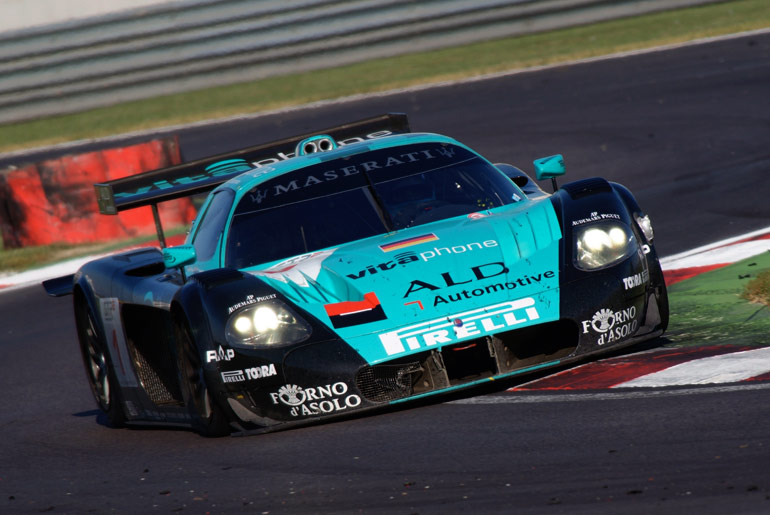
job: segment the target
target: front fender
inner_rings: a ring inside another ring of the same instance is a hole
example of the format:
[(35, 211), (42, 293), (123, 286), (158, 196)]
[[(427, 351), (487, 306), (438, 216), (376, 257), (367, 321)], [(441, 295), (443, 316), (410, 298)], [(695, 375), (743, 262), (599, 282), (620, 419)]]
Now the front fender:
[[(308, 313), (296, 306), (279, 292), (254, 275), (231, 269), (218, 269), (193, 275), (177, 293), (172, 303), (172, 313), (175, 318), (188, 324), (193, 336), (209, 391), (221, 401), (220, 405), (228, 407), (241, 421), (269, 425), (277, 422), (256, 413), (262, 411), (250, 401), (259, 392), (274, 392), (287, 383), (286, 366), (286, 357), (295, 349), (312, 343), (332, 340), (338, 337)], [(288, 305), (311, 325), (312, 335), (309, 340), (290, 345), (265, 348), (246, 348), (229, 344), (224, 334), (229, 318), (241, 310), (253, 305), (272, 300), (278, 300)]]

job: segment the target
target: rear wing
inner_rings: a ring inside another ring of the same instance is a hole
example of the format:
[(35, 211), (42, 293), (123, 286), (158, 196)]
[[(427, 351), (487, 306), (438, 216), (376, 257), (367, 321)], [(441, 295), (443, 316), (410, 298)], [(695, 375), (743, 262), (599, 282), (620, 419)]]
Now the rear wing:
[(114, 215), (121, 211), (148, 205), (152, 206), (161, 243), (165, 247), (157, 213), (157, 203), (209, 191), (230, 179), (252, 168), (278, 162), (293, 157), (296, 145), (303, 140), (316, 134), (328, 134), (341, 145), (410, 131), (407, 115), (398, 113), (390, 113), (309, 133), (213, 156), (166, 168), (142, 173), (94, 185), (100, 213)]

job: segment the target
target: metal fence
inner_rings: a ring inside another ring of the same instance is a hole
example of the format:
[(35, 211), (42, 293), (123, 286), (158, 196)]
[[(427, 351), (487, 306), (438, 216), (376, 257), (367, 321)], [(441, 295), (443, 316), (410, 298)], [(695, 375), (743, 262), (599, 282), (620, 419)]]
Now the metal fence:
[(552, 29), (680, 7), (719, 2), (724, 0), (295, 0), (189, 0), (60, 24), (0, 34), (0, 123), (71, 112), (126, 101), (291, 73), (342, 65), (370, 59)]

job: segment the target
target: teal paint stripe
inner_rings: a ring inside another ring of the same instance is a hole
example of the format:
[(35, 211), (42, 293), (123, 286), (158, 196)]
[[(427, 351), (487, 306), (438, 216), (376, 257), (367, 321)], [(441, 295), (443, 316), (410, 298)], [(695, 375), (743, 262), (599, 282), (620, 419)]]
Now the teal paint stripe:
[(470, 387), (484, 383), (505, 379), (517, 375), (560, 364), (561, 360), (554, 361), (528, 367), (500, 375), (482, 379), (459, 385), (439, 390), (432, 391), (402, 399), (400, 399), (389, 402), (390, 405), (398, 404), (439, 394), (447, 393)]

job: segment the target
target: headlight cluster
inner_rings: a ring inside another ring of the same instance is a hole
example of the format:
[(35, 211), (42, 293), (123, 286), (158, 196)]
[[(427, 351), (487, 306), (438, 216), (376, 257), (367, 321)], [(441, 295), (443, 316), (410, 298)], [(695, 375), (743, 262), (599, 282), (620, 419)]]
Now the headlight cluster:
[(576, 242), (576, 267), (585, 270), (594, 270), (610, 266), (626, 258), (635, 252), (637, 248), (636, 239), (628, 227), (622, 224), (610, 222), (592, 224), (581, 227), (575, 232)]
[(296, 315), (284, 304), (276, 301), (270, 301), (250, 306), (231, 315), (226, 328), (226, 339), (232, 346), (262, 347), (286, 345), (302, 341), (309, 337), (312, 331), (310, 325), (300, 317)]
[(648, 242), (653, 242), (654, 234), (650, 219), (648, 215), (643, 215), (639, 214), (634, 216), (641, 230)]

